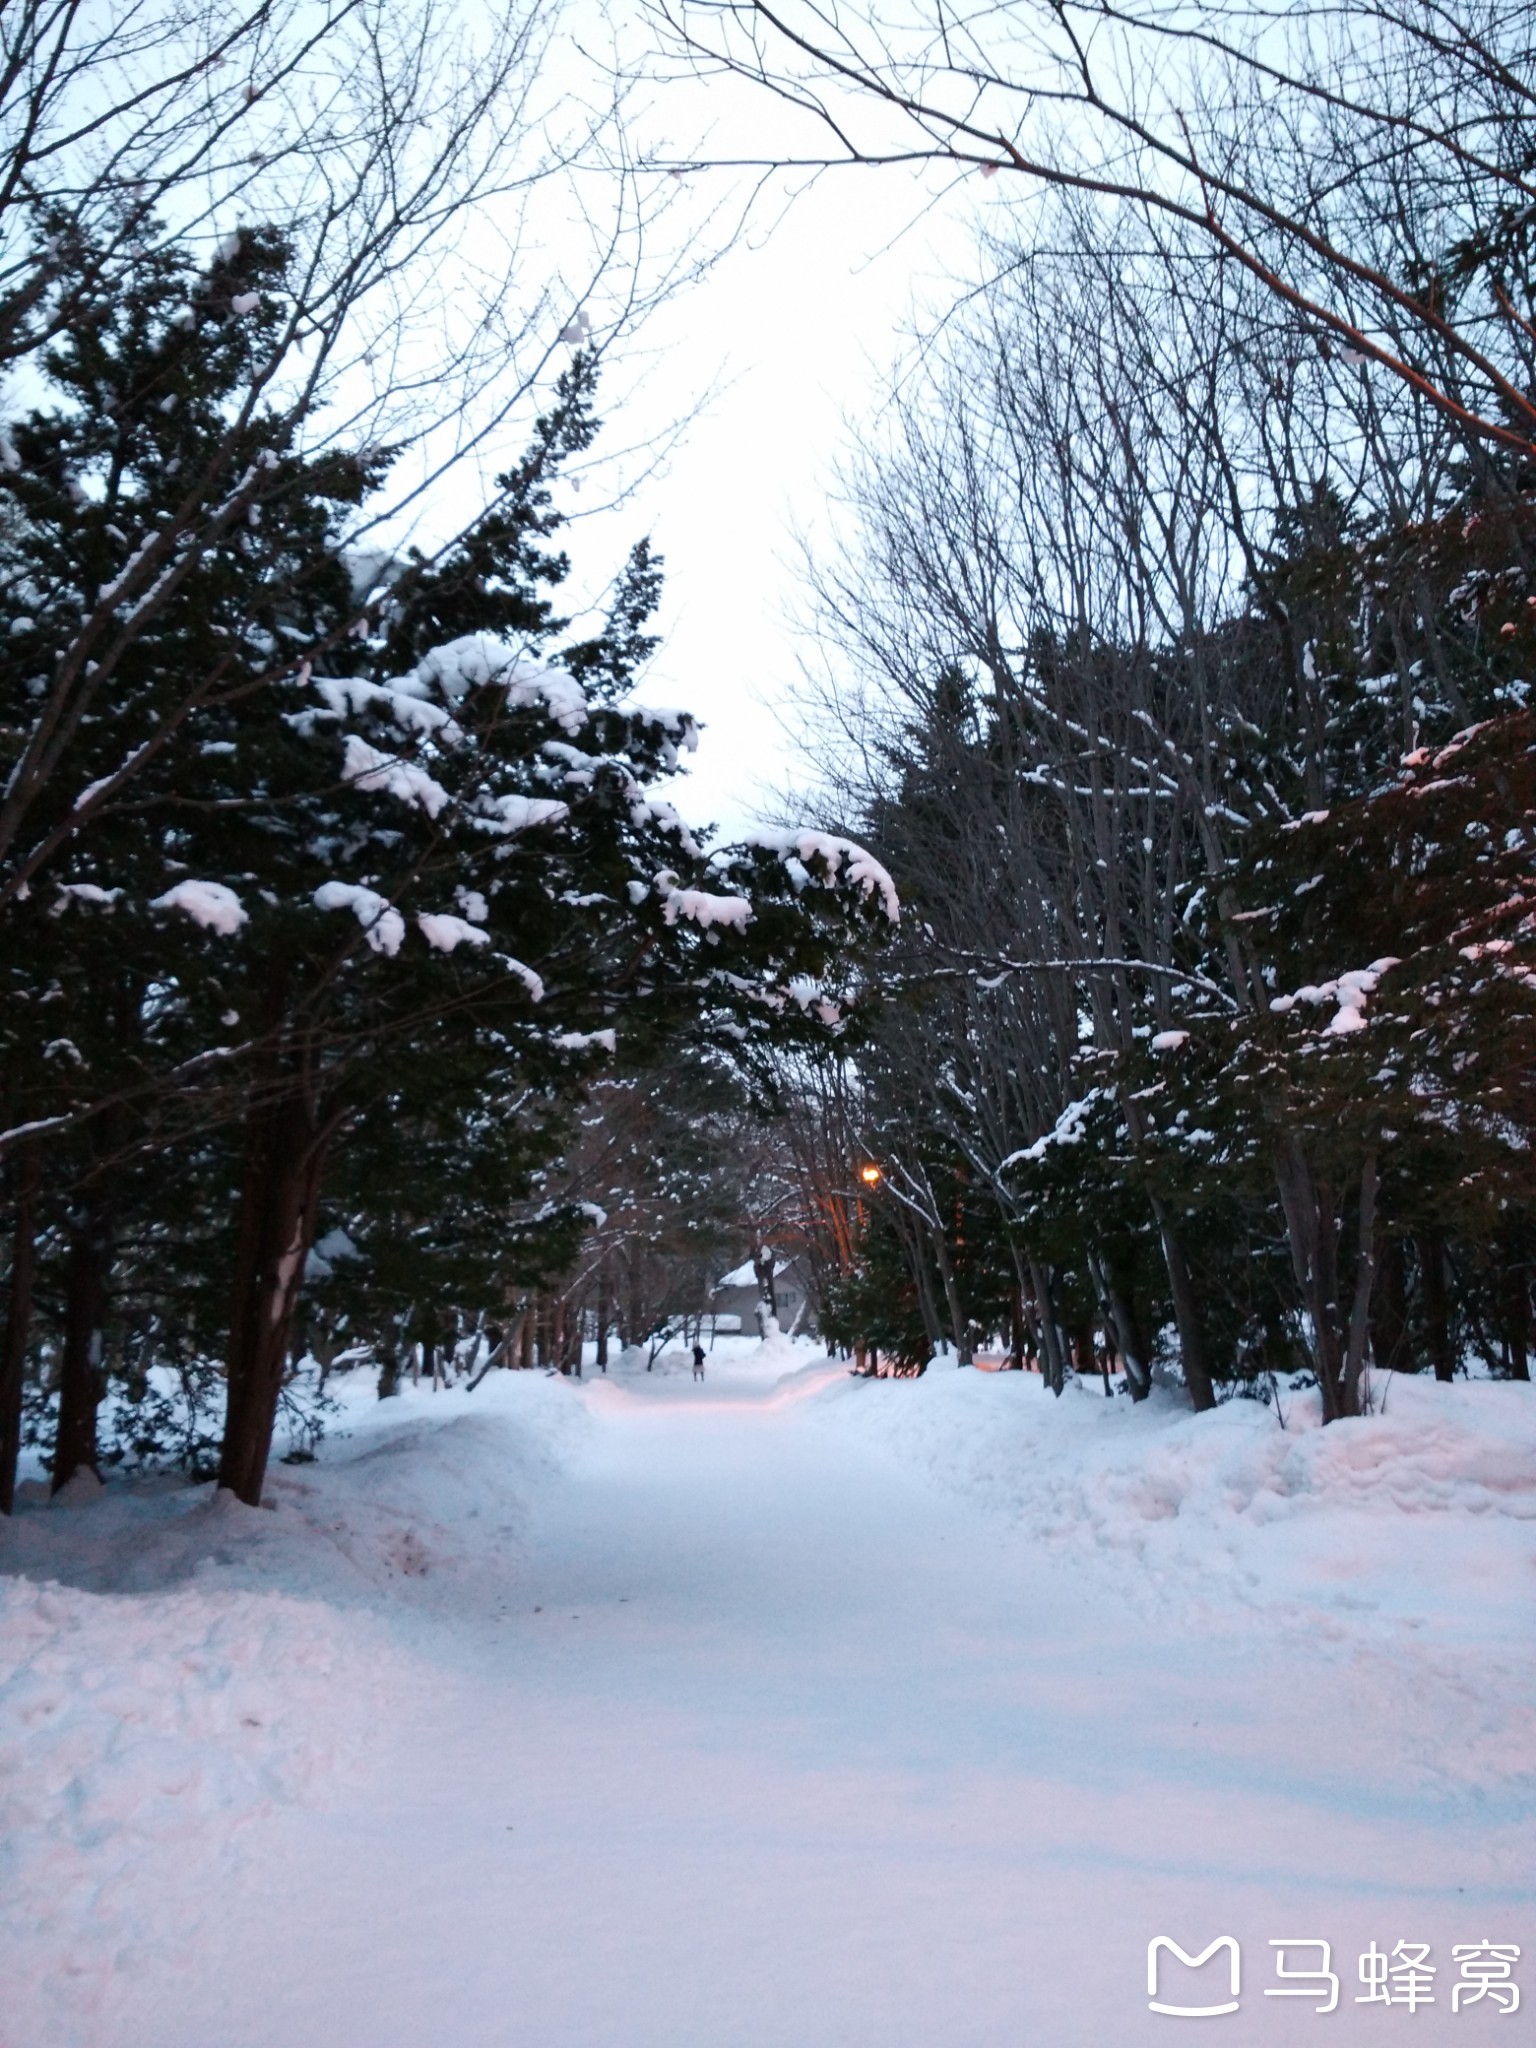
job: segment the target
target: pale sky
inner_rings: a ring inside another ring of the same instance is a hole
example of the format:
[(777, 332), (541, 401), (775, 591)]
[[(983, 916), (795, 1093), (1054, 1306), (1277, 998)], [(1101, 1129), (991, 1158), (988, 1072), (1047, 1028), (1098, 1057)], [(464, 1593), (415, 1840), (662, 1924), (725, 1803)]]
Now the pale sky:
[[(719, 385), (666, 467), (618, 512), (582, 520), (568, 539), (583, 568), (620, 562), (630, 540), (647, 531), (666, 560), (667, 594), (660, 625), (665, 637), (639, 695), (649, 702), (691, 709), (707, 726), (687, 784), (672, 795), (691, 823), (718, 821), (728, 836), (749, 823), (775, 790), (798, 779), (791, 722), (801, 649), (786, 616), (798, 597), (793, 533), (824, 527), (829, 517), (826, 488), (846, 424), (870, 417), (914, 298), (940, 298), (944, 274), (964, 271), (970, 254), (969, 203), (956, 194), (925, 209), (925, 186), (907, 172), (850, 169), (824, 174), (786, 208), (765, 197), (748, 232), (709, 276), (652, 317), (636, 337), (636, 351), (655, 362), (639, 395), (610, 416), (615, 440), (666, 427)], [(690, 108), (663, 98), (671, 135), (684, 126)], [(699, 173), (702, 188), (730, 189), (725, 173)], [(748, 89), (725, 84), (709, 88), (717, 117), (719, 99)], [(716, 148), (729, 131), (715, 118)], [(784, 145), (809, 139), (800, 129)]]

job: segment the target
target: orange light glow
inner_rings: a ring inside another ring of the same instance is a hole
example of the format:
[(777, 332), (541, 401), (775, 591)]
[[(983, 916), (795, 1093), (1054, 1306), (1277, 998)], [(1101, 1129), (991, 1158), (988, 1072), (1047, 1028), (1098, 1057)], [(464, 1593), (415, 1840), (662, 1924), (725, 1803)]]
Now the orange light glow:
[(881, 1170), (877, 1165), (871, 1163), (860, 1169), (860, 1179), (866, 1185), (872, 1188), (878, 1185), (882, 1177)]

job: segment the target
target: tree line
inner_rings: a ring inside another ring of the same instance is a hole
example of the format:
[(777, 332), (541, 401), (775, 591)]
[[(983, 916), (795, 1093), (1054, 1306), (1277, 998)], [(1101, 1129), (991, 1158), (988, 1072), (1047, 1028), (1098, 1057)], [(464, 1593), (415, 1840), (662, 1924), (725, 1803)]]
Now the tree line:
[[(829, 1324), (910, 1362), (996, 1332), (1054, 1383), (1112, 1358), (1140, 1397), (1160, 1362), (1181, 1374), (1197, 1407), (1300, 1371), (1318, 1383), (1325, 1419), (1362, 1412), (1372, 1371), (1487, 1369), (1528, 1379), (1532, 1320), (1533, 662), (1536, 658), (1532, 56), (1528, 17), (1486, 7), (1418, 14), (1349, 7), (1338, 31), (1303, 9), (1268, 41), (1240, 12), (1204, 26), (1174, 10), (1018, 9), (967, 62), (951, 38), (900, 48), (855, 22), (835, 51), (799, 18), (743, 5), (694, 11), (692, 38), (786, 90), (835, 75), (837, 136), (854, 159), (906, 152), (1028, 182), (1017, 197), (989, 177), (974, 275), (913, 349), (840, 478), (841, 543), (808, 556), (813, 641), (825, 658), (814, 736), (828, 765), (826, 818), (882, 847), (908, 906), (877, 1025), (836, 1088), (843, 1151), (881, 1169), (862, 1248), (842, 1253), (825, 1299)], [(1088, 118), (1043, 156), (1050, 82), (1076, 93)], [(1111, 91), (1110, 49), (1140, 51), (1148, 66), (1136, 107)], [(1032, 91), (1006, 37), (1055, 23)]]
[[(642, 540), (612, 578), (604, 617), (563, 617), (560, 481), (595, 443), (600, 286), (633, 318), (648, 293), (623, 180), (591, 274), (541, 281), (513, 234), (518, 190), (556, 173), (538, 79), (551, 19), (539, 8), (467, 29), (423, 8), (233, 9), (141, 9), (130, 37), (95, 40), (77, 9), (7, 12), (0, 193), (0, 337), (11, 373), (0, 452), (0, 916), (5, 984), (0, 1122), (8, 1249), (0, 1370), (0, 1508), (10, 1509), (24, 1418), (41, 1430), (55, 1489), (98, 1462), (101, 1399), (114, 1384), (156, 1435), (167, 1376), (217, 1404), (217, 1478), (257, 1503), (294, 1356), (327, 1290), (385, 1355), (406, 1340), (431, 1349), (466, 1308), (489, 1320), (569, 1268), (604, 1211), (572, 1178), (582, 1110), (601, 1074), (682, 1065), (763, 1092), (769, 1047), (842, 1030), (853, 936), (896, 915), (889, 880), (856, 848), (828, 833), (771, 834), (711, 849), (658, 791), (698, 736), (691, 718), (634, 703), (662, 568)], [(428, 548), (405, 537), (432, 503), (455, 507)], [(484, 481), (485, 456), (523, 419), (523, 450)]]

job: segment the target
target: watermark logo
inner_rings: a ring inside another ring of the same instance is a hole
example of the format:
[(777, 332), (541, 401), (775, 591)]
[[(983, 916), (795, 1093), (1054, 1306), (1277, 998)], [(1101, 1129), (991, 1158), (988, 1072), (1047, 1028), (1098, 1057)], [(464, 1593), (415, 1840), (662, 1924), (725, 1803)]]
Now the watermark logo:
[[(1512, 2015), (1520, 2006), (1520, 1989), (1513, 1976), (1522, 1951), (1516, 1943), (1483, 1939), (1451, 1947), (1455, 1978), (1436, 1990), (1442, 1975), (1429, 1943), (1399, 1940), (1387, 1951), (1372, 1941), (1358, 1960), (1358, 1982), (1363, 1988), (1353, 1996), (1353, 2003), (1401, 2008), (1411, 2013), (1442, 2002), (1442, 1991), (1448, 1987), (1452, 2014), (1474, 2004), (1489, 2004), (1502, 2016)], [(1219, 1936), (1194, 1955), (1168, 1935), (1157, 1935), (1147, 1947), (1148, 2009), (1173, 2018), (1214, 2017), (1240, 2009), (1241, 1955), (1236, 1937)], [(1290, 1937), (1269, 1940), (1271, 1968), (1277, 1982), (1264, 1988), (1264, 1998), (1304, 1999), (1320, 2015), (1336, 2011), (1342, 1990), (1330, 1943), (1320, 1937)], [(1197, 1971), (1225, 1951), (1230, 1993), (1224, 2002), (1176, 2003), (1159, 1994), (1162, 1988), (1177, 1992), (1180, 1980), (1159, 1984), (1170, 1976), (1172, 1962)], [(1164, 1951), (1171, 1962), (1162, 1970)]]
[[(1239, 2010), (1240, 1976), (1240, 1952), (1237, 1940), (1230, 1936), (1215, 1938), (1198, 1956), (1190, 1955), (1169, 1936), (1156, 1936), (1147, 1947), (1147, 1983), (1150, 2010), (1175, 2017), (1203, 2017), (1225, 2014)], [(1165, 1949), (1182, 1964), (1192, 1969), (1200, 1968), (1221, 1950), (1226, 1949), (1229, 1955), (1230, 2001), (1225, 2003), (1198, 2005), (1177, 2005), (1158, 2000), (1159, 1953)]]

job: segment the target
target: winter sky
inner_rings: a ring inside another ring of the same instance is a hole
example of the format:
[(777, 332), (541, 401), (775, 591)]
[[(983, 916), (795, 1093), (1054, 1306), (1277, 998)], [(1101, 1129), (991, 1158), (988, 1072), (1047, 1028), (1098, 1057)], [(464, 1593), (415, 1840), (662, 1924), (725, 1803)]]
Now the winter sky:
[[(780, 789), (812, 779), (797, 741), (804, 647), (790, 620), (800, 598), (796, 534), (827, 533), (839, 516), (829, 494), (835, 457), (874, 412), (914, 303), (941, 299), (945, 280), (967, 265), (969, 197), (902, 170), (843, 170), (770, 182), (754, 203), (745, 229), (710, 273), (645, 323), (629, 346), (628, 363), (647, 366), (639, 391), (611, 419), (615, 438), (661, 433), (699, 408), (666, 466), (616, 513), (585, 521), (571, 548), (584, 561), (617, 562), (634, 536), (647, 531), (667, 561), (662, 644), (640, 693), (647, 701), (692, 709), (707, 728), (678, 803), (692, 822), (717, 821), (728, 836), (750, 823)], [(651, 94), (641, 115), (642, 143), (663, 137), (700, 161), (741, 153), (803, 153), (818, 146), (816, 133), (743, 85), (715, 80), (707, 89), (670, 87)], [(687, 181), (699, 216), (715, 199), (726, 218), (748, 183), (740, 174), (702, 170)]]

